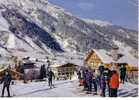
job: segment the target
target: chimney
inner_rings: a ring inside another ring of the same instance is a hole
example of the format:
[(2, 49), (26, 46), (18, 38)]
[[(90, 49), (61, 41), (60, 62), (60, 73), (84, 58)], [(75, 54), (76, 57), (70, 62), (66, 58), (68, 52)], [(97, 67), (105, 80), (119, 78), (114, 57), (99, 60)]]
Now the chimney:
[(111, 51), (111, 55), (114, 61), (117, 61), (118, 59), (118, 50), (119, 48), (118, 47), (114, 47)]

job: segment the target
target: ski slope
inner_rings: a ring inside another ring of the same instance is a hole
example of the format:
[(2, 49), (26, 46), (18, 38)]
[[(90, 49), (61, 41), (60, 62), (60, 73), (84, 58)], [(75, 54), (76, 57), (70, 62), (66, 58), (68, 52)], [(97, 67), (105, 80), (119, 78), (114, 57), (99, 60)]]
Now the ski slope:
[[(11, 94), (15, 97), (77, 97), (81, 96), (86, 97), (100, 97), (99, 94), (100, 89), (98, 92), (98, 95), (93, 95), (93, 93), (91, 94), (86, 94), (86, 93), (82, 91), (83, 87), (79, 87), (78, 85), (78, 81), (74, 80), (68, 80), (66, 81), (54, 81), (55, 86), (53, 87), (55, 88), (50, 89), (47, 83), (48, 82), (29, 82), (28, 84), (24, 84), (24, 83), (17, 81), (19, 82), (15, 82), (15, 85), (11, 85)], [(118, 94), (120, 98), (121, 97), (134, 97), (138, 96), (138, 85), (133, 84), (129, 83), (124, 83), (126, 84), (121, 84), (119, 90)], [(0, 85), (0, 92), (1, 94), (2, 86), (2, 85)], [(108, 96), (108, 92), (107, 91), (106, 96)]]

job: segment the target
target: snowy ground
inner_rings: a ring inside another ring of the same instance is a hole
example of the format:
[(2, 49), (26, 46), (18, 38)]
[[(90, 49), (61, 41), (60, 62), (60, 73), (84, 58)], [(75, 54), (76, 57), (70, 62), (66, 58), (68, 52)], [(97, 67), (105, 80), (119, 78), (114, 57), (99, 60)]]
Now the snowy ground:
[[(56, 87), (52, 89), (51, 90), (48, 86), (47, 82), (32, 82), (31, 84), (31, 82), (27, 84), (24, 84), (20, 82), (16, 82), (14, 86), (13, 84), (11, 87), (11, 91), (12, 95), (14, 95), (16, 97), (77, 97), (82, 96), (95, 97), (99, 97), (99, 92), (98, 95), (88, 94), (86, 94), (86, 93), (82, 91), (83, 87), (79, 87), (78, 85), (78, 81), (74, 80), (68, 80), (66, 81), (56, 81), (54, 82), (55, 86)], [(126, 83), (124, 84), (125, 85), (121, 84), (119, 89), (119, 93), (118, 93), (120, 97), (134, 97), (138, 96), (138, 86), (130, 83)], [(1, 94), (2, 86), (2, 85), (0, 85), (0, 92)], [(107, 95), (109, 94), (107, 93), (106, 93)]]

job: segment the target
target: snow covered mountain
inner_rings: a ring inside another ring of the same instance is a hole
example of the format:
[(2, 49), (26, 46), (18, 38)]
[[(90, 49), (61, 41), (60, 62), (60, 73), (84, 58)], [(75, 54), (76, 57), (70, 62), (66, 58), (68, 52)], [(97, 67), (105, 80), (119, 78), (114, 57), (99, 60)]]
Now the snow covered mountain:
[(78, 18), (67, 12), (62, 8), (54, 5), (50, 3), (46, 0), (0, 0), (0, 53), (5, 52), (5, 53), (18, 51), (23, 52), (35, 52), (48, 54), (56, 52), (62, 53), (63, 52), (86, 52), (93, 48), (100, 49), (104, 49), (109, 50), (115, 46), (122, 47), (127, 48), (125, 47), (130, 47), (131, 49), (130, 53), (131, 52), (135, 53), (135, 50), (137, 53), (138, 42), (137, 35), (137, 31), (131, 30), (118, 26), (113, 25), (109, 23), (100, 21), (95, 21), (83, 20)]
[(107, 26), (112, 26), (113, 24), (109, 22), (105, 21), (97, 20), (84, 19), (83, 20), (90, 24), (95, 24), (102, 27)]

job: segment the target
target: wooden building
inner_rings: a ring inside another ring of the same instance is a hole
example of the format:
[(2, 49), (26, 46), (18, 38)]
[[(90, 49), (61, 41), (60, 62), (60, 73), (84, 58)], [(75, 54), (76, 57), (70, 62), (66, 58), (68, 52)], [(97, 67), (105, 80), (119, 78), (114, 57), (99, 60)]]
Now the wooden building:
[(61, 80), (72, 79), (72, 78), (75, 74), (77, 65), (70, 63), (66, 63), (68, 64), (58, 65), (60, 66), (55, 66), (51, 67), (55, 74), (57, 80)]
[(111, 63), (114, 63), (115, 64), (117, 68), (121, 66), (121, 65), (125, 65), (126, 66), (128, 70), (138, 70), (138, 60), (134, 57), (128, 54), (125, 54), (121, 52), (117, 52), (119, 51), (116, 49), (109, 52), (108, 52), (105, 50), (101, 50), (93, 49), (92, 51), (88, 53), (87, 57), (85, 59), (84, 64), (89, 67), (93, 69), (98, 69), (99, 65), (102, 63), (104, 64), (105, 68), (109, 68), (111, 65)]
[(16, 80), (20, 80), (22, 77), (24, 75), (20, 73), (15, 70), (11, 69), (10, 69), (6, 67), (7, 68), (4, 68), (0, 70), (0, 79), (4, 76), (6, 71), (7, 71), (11, 74), (12, 78), (12, 79)]
[(11, 77), (16, 80), (21, 79), (22, 75), (22, 74), (15, 70), (17, 69), (14, 69), (14, 65), (12, 61), (10, 60), (8, 59), (10, 58), (1, 58), (0, 61), (0, 78), (2, 78), (5, 74), (6, 71), (11, 72), (9, 73), (13, 76)]
[(85, 59), (84, 64), (89, 67), (93, 69), (98, 69), (99, 65), (102, 63), (103, 63), (105, 67), (110, 67), (110, 65), (111, 61), (108, 56), (106, 56), (104, 51), (98, 51), (94, 49), (92, 51), (88, 53), (87, 57)]
[(24, 75), (24, 80), (31, 80), (31, 81), (35, 79), (38, 79), (40, 74), (40, 68), (39, 68), (34, 64), (36, 63), (30, 62), (25, 62), (27, 63), (23, 63), (21, 66), (21, 71), (20, 69), (21, 73), (25, 74)]
[(121, 66), (122, 65), (126, 66), (127, 70), (126, 75), (126, 80), (132, 83), (138, 84), (138, 72), (139, 74), (138, 65), (138, 59), (134, 57), (130, 54), (126, 52), (121, 51), (117, 49), (115, 49), (111, 51), (107, 52), (106, 50), (101, 50), (103, 49), (100, 50), (94, 49), (90, 52), (89, 52), (84, 61), (84, 63), (86, 66), (91, 68), (97, 70), (100, 64), (103, 63), (103, 64), (105, 68), (111, 68), (111, 63), (114, 63), (115, 65), (116, 70), (119, 72), (119, 69)]

